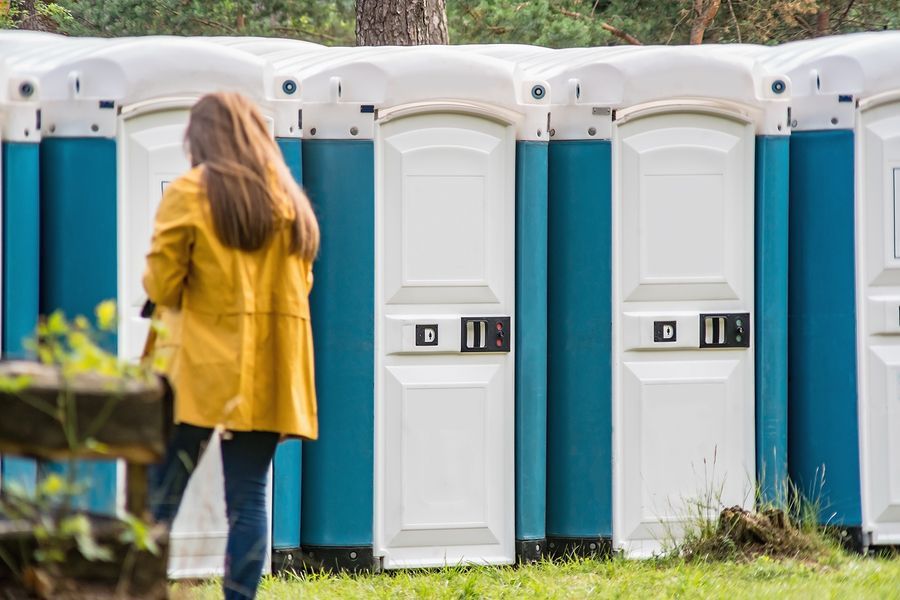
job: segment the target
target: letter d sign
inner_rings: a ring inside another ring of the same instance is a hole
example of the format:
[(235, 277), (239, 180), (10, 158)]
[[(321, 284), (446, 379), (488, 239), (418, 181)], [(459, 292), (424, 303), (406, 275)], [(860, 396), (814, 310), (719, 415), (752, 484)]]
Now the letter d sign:
[(673, 342), (677, 341), (676, 332), (676, 321), (654, 321), (654, 342), (661, 343)]
[(415, 343), (416, 346), (438, 346), (438, 324), (417, 324), (415, 328), (415, 334), (416, 338)]

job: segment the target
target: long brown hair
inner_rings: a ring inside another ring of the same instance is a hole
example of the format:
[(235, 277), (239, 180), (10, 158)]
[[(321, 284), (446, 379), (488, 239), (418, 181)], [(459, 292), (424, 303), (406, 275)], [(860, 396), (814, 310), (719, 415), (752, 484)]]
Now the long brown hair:
[[(290, 252), (310, 261), (315, 258), (319, 245), (319, 228), (309, 200), (291, 175), (257, 107), (248, 99), (238, 93), (214, 93), (203, 97), (193, 106), (185, 138), (193, 165), (205, 165), (204, 186), (209, 200), (213, 225), (218, 238), (226, 246), (246, 251), (259, 250), (269, 242), (276, 230), (279, 204), (284, 204), (279, 189), (293, 205)], [(274, 169), (275, 181), (271, 180), (270, 169)]]

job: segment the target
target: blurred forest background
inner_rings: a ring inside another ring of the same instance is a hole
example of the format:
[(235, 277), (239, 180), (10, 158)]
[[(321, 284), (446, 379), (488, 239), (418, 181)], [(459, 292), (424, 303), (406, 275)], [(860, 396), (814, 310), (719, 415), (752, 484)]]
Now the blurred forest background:
[[(446, 9), (446, 28), (450, 43), (525, 43), (556, 47), (573, 47), (632, 43), (653, 44), (718, 43), (742, 42), (770, 44), (836, 33), (900, 28), (900, 0), (382, 0), (375, 4), (392, 5), (436, 3), (440, 11)], [(0, 28), (37, 29), (75, 35), (116, 36), (154, 34), (210, 35), (254, 35), (296, 38), (331, 45), (355, 45), (357, 41), (357, 1), (349, 0), (0, 0)]]

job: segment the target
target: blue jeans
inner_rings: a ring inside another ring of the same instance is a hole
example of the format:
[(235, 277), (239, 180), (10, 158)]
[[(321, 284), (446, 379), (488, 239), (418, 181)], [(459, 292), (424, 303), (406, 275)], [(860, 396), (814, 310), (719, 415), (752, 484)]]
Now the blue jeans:
[[(225, 489), (226, 509), (229, 527), (226, 551), (224, 590), (226, 600), (253, 598), (258, 587), (269, 542), (266, 503), (268, 472), (279, 438), (276, 432), (233, 432), (230, 439), (223, 440), (221, 444)], [(191, 474), (212, 434), (213, 429), (177, 424), (168, 447), (164, 462), (151, 470), (151, 502), (156, 521), (172, 525)], [(216, 494), (217, 490), (204, 490), (205, 493)]]

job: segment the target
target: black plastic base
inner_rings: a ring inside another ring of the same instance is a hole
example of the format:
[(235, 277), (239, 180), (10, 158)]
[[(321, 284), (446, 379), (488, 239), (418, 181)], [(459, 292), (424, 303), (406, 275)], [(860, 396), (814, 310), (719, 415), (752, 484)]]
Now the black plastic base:
[(863, 531), (861, 527), (838, 527), (837, 530), (839, 542), (845, 550), (862, 555), (867, 554), (869, 550), (868, 537)]
[(593, 557), (604, 558), (609, 557), (612, 553), (612, 543), (610, 538), (602, 538), (600, 537), (592, 538), (547, 537), (547, 550), (546, 554), (553, 559), (562, 559), (572, 557)]
[(272, 573), (276, 575), (284, 573), (299, 573), (303, 571), (301, 553), (301, 548), (290, 548), (286, 549), (273, 549), (272, 554), (272, 566), (271, 564)]
[(372, 546), (361, 547), (303, 546), (301, 554), (302, 570), (309, 571), (342, 572), (360, 573), (365, 572), (374, 572), (379, 570), (379, 565), (375, 560)]
[(516, 540), (516, 558), (517, 564), (530, 564), (539, 562), (544, 558), (547, 546), (547, 539), (536, 539), (534, 540)]

